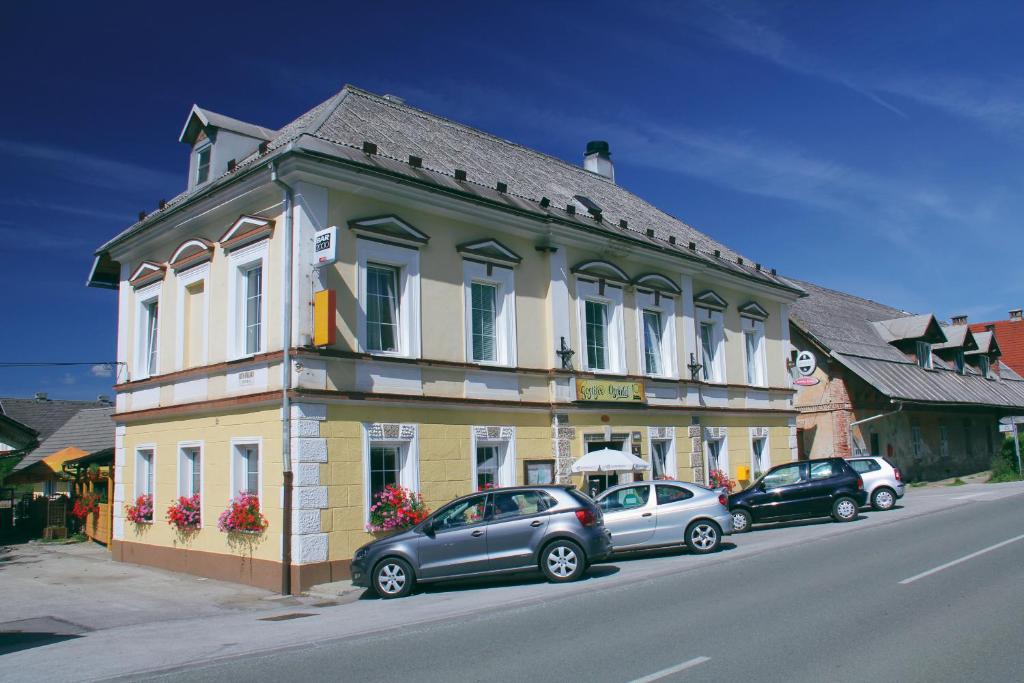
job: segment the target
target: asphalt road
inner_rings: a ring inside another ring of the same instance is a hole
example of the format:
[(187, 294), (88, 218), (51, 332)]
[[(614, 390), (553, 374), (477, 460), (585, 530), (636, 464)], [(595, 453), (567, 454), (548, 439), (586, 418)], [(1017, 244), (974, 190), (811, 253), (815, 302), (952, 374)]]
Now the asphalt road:
[[(1024, 497), (1014, 497), (962, 505), (889, 524), (865, 526), (860, 533), (842, 533), (714, 563), (700, 564), (683, 572), (607, 586), (592, 578), (594, 590), (434, 622), (166, 672), (163, 679), (187, 681), (283, 680), (322, 681), (532, 681), (536, 680), (639, 681), (990, 681), (1024, 681)], [(592, 568), (595, 577), (605, 576), (640, 558), (626, 558)], [(758, 530), (735, 539), (738, 546), (757, 537)], [(448, 586), (430, 590), (457, 593), (464, 588)]]

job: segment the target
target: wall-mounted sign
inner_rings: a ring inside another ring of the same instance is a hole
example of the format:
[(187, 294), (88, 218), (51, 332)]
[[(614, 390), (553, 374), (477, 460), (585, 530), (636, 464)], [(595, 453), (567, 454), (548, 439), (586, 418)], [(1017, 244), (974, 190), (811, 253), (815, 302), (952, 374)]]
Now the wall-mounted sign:
[(337, 227), (332, 226), (315, 233), (315, 237), (314, 258), (316, 266), (321, 266), (335, 263), (336, 257)]
[(801, 376), (807, 377), (815, 372), (816, 368), (816, 361), (812, 352), (805, 350), (798, 353), (796, 361), (796, 367)]
[(816, 385), (821, 381), (815, 377), (800, 377), (794, 380), (794, 385), (803, 387)]
[(336, 336), (335, 313), (337, 311), (335, 289), (326, 289), (314, 293), (314, 314), (313, 318), (314, 326), (313, 342), (314, 346), (326, 346), (334, 344)]
[(576, 397), (578, 401), (607, 402), (625, 402), (634, 403), (645, 402), (643, 382), (588, 379), (582, 379), (576, 378)]

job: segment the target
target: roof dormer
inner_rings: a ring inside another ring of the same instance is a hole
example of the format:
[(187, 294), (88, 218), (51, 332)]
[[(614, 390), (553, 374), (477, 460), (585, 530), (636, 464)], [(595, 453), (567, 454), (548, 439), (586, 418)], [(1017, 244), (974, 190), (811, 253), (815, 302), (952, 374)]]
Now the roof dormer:
[(269, 141), (276, 135), (275, 131), (209, 111), (193, 105), (178, 140), (191, 146), (188, 186), (189, 190), (199, 187), (227, 172), (232, 162), (236, 163), (256, 151), (261, 143)]

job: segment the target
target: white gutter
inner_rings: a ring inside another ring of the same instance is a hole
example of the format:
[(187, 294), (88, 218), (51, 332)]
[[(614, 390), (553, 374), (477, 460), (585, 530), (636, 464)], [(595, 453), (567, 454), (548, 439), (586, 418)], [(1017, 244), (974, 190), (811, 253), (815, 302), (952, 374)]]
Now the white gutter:
[[(901, 412), (904, 405), (902, 401), (891, 399), (891, 402), (897, 404), (897, 410), (876, 415), (859, 420), (854, 421), (848, 424), (848, 447), (852, 457), (855, 451), (854, 444), (853, 431), (854, 427), (863, 424), (897, 414)], [(873, 455), (882, 455), (880, 454), (870, 454)]]

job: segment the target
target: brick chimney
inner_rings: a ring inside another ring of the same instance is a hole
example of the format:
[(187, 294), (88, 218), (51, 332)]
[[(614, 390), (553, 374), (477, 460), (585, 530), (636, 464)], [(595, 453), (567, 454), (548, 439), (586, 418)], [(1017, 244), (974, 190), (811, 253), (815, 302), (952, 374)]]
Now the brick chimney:
[(1012, 322), (1019, 322), (1023, 320), (1022, 314), (1024, 314), (1024, 309), (1017, 308), (1009, 311), (1009, 320)]
[(954, 325), (966, 325), (968, 317), (967, 315), (953, 315), (950, 322)]

